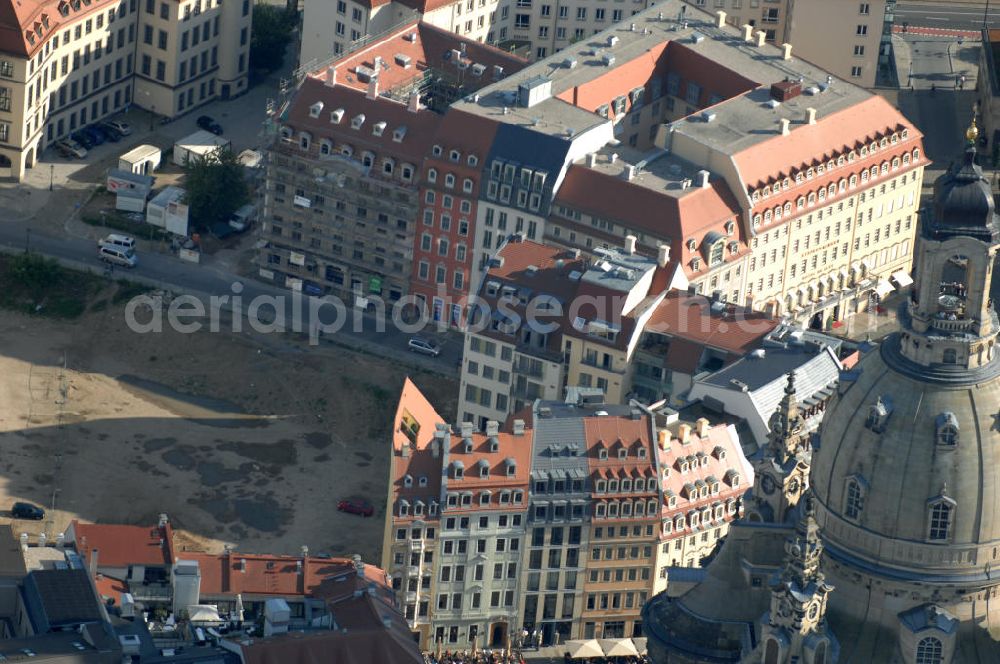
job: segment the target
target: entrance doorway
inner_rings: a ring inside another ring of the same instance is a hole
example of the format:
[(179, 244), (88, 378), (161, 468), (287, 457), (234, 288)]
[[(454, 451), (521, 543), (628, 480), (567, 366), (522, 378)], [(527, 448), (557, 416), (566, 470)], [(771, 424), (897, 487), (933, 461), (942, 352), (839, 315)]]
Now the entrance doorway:
[(508, 627), (506, 622), (499, 622), (492, 625), (490, 631), (490, 639), (489, 643), (491, 648), (501, 648), (506, 647), (507, 635)]
[(824, 328), (824, 317), (823, 312), (817, 312), (812, 318), (809, 325), (810, 329), (818, 330), (822, 331)]

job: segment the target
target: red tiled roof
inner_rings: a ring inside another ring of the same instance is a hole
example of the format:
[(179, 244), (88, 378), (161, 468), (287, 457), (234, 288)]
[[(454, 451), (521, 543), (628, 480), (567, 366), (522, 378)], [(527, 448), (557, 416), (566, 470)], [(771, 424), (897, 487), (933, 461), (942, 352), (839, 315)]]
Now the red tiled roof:
[(126, 567), (131, 564), (142, 565), (158, 565), (169, 566), (172, 562), (172, 528), (168, 522), (162, 529), (156, 526), (137, 526), (114, 524), (88, 524), (74, 520), (70, 525), (71, 541), (84, 560), (89, 561), (92, 550), (98, 549), (98, 567)]
[[(318, 78), (311, 76), (304, 79), (282, 122), (298, 131), (308, 131), (312, 137), (314, 150), (318, 150), (320, 139), (329, 138), (338, 146), (344, 143), (351, 144), (356, 155), (369, 148), (379, 156), (392, 156), (408, 160), (418, 167), (427, 152), (442, 116), (429, 111), (410, 112), (405, 104), (381, 96), (370, 100), (364, 92), (342, 85), (328, 86)], [(394, 140), (394, 130), (404, 126), (407, 130), (401, 141)], [(352, 129), (352, 119), (364, 114), (364, 121), (358, 130)], [(331, 112), (343, 109), (343, 115), (339, 123), (331, 122)], [(323, 106), (317, 117), (311, 117), (310, 108), (320, 101)], [(387, 124), (379, 137), (374, 134), (373, 126), (383, 121)]]
[[(329, 559), (313, 557), (305, 558), (300, 575), (298, 563), (304, 561), (301, 557), (233, 552), (216, 554), (198, 552), (185, 552), (179, 555), (178, 559), (198, 561), (201, 577), (201, 597), (237, 595), (314, 596), (325, 582), (332, 577), (345, 575), (349, 578), (358, 578), (351, 560), (340, 558)], [(377, 567), (365, 565), (366, 582), (384, 582), (384, 573)]]
[[(456, 66), (449, 62), (452, 50), (459, 50), (464, 44), (467, 61), (486, 66), (487, 70), (480, 78), (483, 86), (493, 81), (492, 69), (495, 64), (504, 68), (505, 75), (518, 71), (528, 64), (526, 60), (496, 48), (422, 22), (414, 21), (404, 25), (385, 37), (349, 54), (331, 65), (337, 69), (337, 84), (367, 92), (368, 83), (359, 80), (354, 72), (358, 65), (373, 69), (375, 57), (381, 57), (387, 68), (381, 68), (378, 77), (380, 91), (392, 90), (423, 74), (427, 69), (439, 69)], [(397, 54), (410, 58), (410, 65), (405, 68), (394, 61)], [(470, 72), (464, 80), (468, 86), (476, 80)], [(327, 74), (326, 69), (315, 72), (314, 76), (325, 78)], [(408, 37), (415, 34), (412, 42)]]
[(708, 346), (743, 355), (756, 347), (766, 335), (779, 325), (779, 321), (763, 313), (727, 304), (724, 316), (710, 314), (711, 301), (702, 296), (690, 296), (686, 293), (671, 291), (659, 304), (647, 323), (646, 330), (672, 336), (702, 346)]
[[(394, 419), (392, 469), (394, 501), (401, 497), (409, 499), (418, 498), (428, 500), (439, 497), (443, 452), (434, 458), (431, 447), (437, 425), (446, 423), (413, 382), (407, 376), (402, 390)], [(411, 440), (405, 431), (413, 431), (415, 425), (416, 432), (409, 457), (403, 457), (400, 451)], [(405, 487), (403, 480), (407, 474), (414, 480), (411, 487)], [(427, 485), (421, 488), (418, 481), (422, 477), (427, 478)]]
[(121, 580), (99, 574), (95, 580), (95, 584), (98, 596), (102, 603), (108, 599), (114, 600), (115, 606), (121, 606), (121, 594), (129, 592), (127, 584)]
[[(117, 7), (119, 0), (95, 0), (91, 3), (81, 4), (75, 10), (69, 0), (6, 0), (0, 3), (0, 51), (7, 53), (25, 56), (35, 53), (39, 49), (53, 36), (58, 34), (63, 28), (80, 22), (103, 12), (110, 7)], [(64, 17), (59, 10), (63, 5), (68, 9), (68, 15)], [(30, 32), (34, 41), (27, 37)]]
[(733, 159), (743, 181), (749, 186), (753, 186), (758, 182), (766, 182), (778, 174), (821, 159), (833, 148), (842, 144), (845, 137), (852, 137), (861, 140), (876, 133), (901, 124), (908, 129), (911, 139), (919, 140), (922, 135), (914, 126), (881, 96), (874, 95), (847, 108), (818, 118), (815, 125), (793, 125), (790, 133), (786, 136), (778, 134), (734, 155)]
[[(655, 237), (667, 239), (672, 245), (671, 259), (681, 261), (686, 267), (692, 257), (701, 257), (700, 241), (707, 232), (714, 230), (725, 234), (725, 221), (738, 220), (740, 208), (725, 182), (720, 179), (711, 180), (707, 188), (694, 188), (678, 198), (578, 164), (569, 168), (556, 197), (556, 203), (604, 218), (624, 222), (630, 227), (639, 229)], [(742, 224), (736, 223), (736, 233), (732, 238), (740, 243), (741, 251), (735, 255), (726, 250), (727, 261), (744, 253), (745, 242), (741, 236)], [(685, 241), (693, 237), (698, 244), (693, 252), (687, 248)]]

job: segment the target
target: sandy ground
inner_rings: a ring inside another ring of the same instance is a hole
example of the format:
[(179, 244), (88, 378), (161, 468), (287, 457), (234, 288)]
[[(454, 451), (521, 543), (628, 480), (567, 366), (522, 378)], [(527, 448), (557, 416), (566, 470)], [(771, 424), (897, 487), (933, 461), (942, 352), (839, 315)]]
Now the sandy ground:
[[(0, 313), (0, 484), (0, 522), (6, 520), (10, 503), (25, 499), (48, 509), (44, 522), (16, 521), (15, 531), (55, 536), (74, 518), (96, 522), (155, 523), (158, 513), (165, 512), (182, 532), (182, 546), (215, 549), (228, 542), (245, 551), (296, 553), (305, 544), (312, 552), (357, 553), (377, 562), (385, 508), (389, 430), (396, 400), (406, 369), (377, 358), (335, 348), (307, 349), (280, 337), (256, 338), (215, 333), (136, 335), (125, 328), (120, 304), (89, 313), (72, 324)], [(414, 378), (445, 414), (453, 413), (457, 384), (439, 377), (415, 374)], [(336, 512), (336, 502), (345, 497), (365, 497), (376, 506), (376, 516), (368, 519)]]

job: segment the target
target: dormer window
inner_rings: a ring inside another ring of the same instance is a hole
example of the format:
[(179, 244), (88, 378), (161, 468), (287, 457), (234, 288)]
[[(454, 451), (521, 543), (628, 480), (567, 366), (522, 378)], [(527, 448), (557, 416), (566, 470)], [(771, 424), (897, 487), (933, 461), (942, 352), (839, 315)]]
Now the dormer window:
[(444, 183), (447, 188), (453, 188), (455, 185), (455, 176), (451, 173), (446, 173)]
[(463, 449), (464, 453), (469, 454), (473, 452), (474, 447), (473, 440), (467, 437), (463, 439)]
[(874, 432), (880, 434), (884, 432), (889, 418), (892, 412), (892, 402), (888, 397), (883, 395), (878, 397), (875, 403), (870, 406), (866, 420), (865, 426)]
[(499, 439), (495, 436), (491, 436), (489, 439), (489, 448), (490, 452), (495, 452), (499, 451)]
[(606, 513), (606, 507), (604, 503), (599, 503), (595, 509), (595, 517), (604, 517)]
[(439, 145), (434, 145), (432, 148), (432, 155), (436, 157), (437, 157), (441, 156), (443, 152), (443, 148)]
[(321, 100), (311, 105), (309, 109), (309, 116), (312, 118), (318, 118), (323, 110), (324, 104)]
[(627, 458), (627, 449), (623, 448), (620, 448), (617, 455), (619, 459), (623, 459)]
[(959, 423), (954, 413), (950, 412), (945, 412), (938, 415), (936, 419), (936, 441), (938, 445), (948, 448), (953, 448), (959, 441)]
[(408, 488), (413, 486), (413, 477), (408, 474), (406, 475), (405, 475), (403, 479), (403, 486)]
[(429, 506), (428, 513), (431, 516), (436, 516), (438, 509), (438, 505), (437, 501), (431, 501)]
[(362, 164), (366, 167), (370, 167), (374, 164), (375, 155), (372, 153), (367, 151), (362, 154), (362, 160), (361, 158)]
[(394, 160), (390, 159), (385, 159), (383, 162), (383, 173), (387, 175), (392, 175), (395, 169), (395, 164)]
[(311, 142), (311, 135), (307, 132), (302, 132), (300, 135), (300, 147), (304, 150), (308, 150), (310, 146)]
[(489, 477), (490, 473), (490, 469), (489, 462), (484, 459), (478, 463), (479, 467), (479, 475), (481, 478), (485, 478)]
[(458, 506), (458, 495), (454, 493), (449, 493), (447, 496), (447, 506), (452, 508)]
[(513, 458), (507, 458), (505, 461), (506, 469), (506, 473), (508, 477), (513, 477), (516, 473), (516, 463)]
[(606, 484), (605, 480), (601, 479), (595, 482), (595, 491), (598, 493), (604, 493), (606, 490)]
[(646, 459), (647, 457), (647, 451), (645, 447), (641, 447), (637, 449), (637, 458), (642, 459)]
[(632, 483), (630, 479), (623, 479), (621, 482), (621, 492), (628, 492), (632, 490)]
[(456, 162), (460, 161), (461, 155), (459, 151), (457, 150), (451, 150), (450, 153), (450, 159), (452, 162)]
[(634, 483), (634, 490), (638, 492), (644, 491), (646, 483), (643, 478), (637, 478)]
[(331, 141), (327, 139), (322, 139), (320, 145), (320, 153), (323, 155), (330, 155), (333, 149), (333, 145)]
[(403, 517), (408, 515), (409, 511), (409, 505), (408, 501), (404, 500), (400, 500), (399, 507), (399, 516)]
[(616, 493), (618, 490), (618, 479), (612, 479), (608, 481), (608, 493)]
[(373, 124), (372, 130), (373, 136), (380, 137), (384, 134), (387, 124), (385, 121), (380, 121)]
[(345, 112), (344, 108), (340, 108), (335, 110), (330, 113), (330, 123), (335, 124), (339, 124), (344, 116)]
[(426, 476), (420, 476), (418, 479), (418, 486), (421, 487), (426, 487), (428, 483), (428, 480)]
[(733, 470), (728, 470), (725, 476), (726, 483), (730, 486), (734, 488), (739, 486), (741, 481), (740, 473)]
[(345, 144), (341, 146), (340, 151), (341, 155), (345, 157), (351, 157), (353, 154), (353, 148), (349, 145)]
[(393, 141), (398, 143), (402, 142), (406, 134), (407, 129), (404, 125), (393, 130)]
[(351, 121), (351, 128), (355, 130), (360, 130), (364, 123), (366, 119), (365, 114), (357, 114)]
[(429, 168), (427, 174), (427, 178), (428, 182), (433, 183), (437, 182), (437, 171), (433, 168)]
[(464, 475), (464, 463), (460, 461), (454, 461), (452, 465), (453, 469), (453, 479), (463, 479)]
[(467, 164), (470, 166), (474, 167), (478, 165), (478, 157), (470, 154), (467, 158)]
[(480, 500), (479, 501), (480, 506), (486, 506), (490, 504), (491, 496), (489, 491), (485, 491), (479, 495)]
[(418, 500), (414, 503), (414, 507), (413, 511), (415, 516), (422, 516), (424, 511), (424, 503)]
[(608, 458), (608, 453), (607, 449), (601, 448), (598, 452), (598, 458), (601, 460), (607, 460)]

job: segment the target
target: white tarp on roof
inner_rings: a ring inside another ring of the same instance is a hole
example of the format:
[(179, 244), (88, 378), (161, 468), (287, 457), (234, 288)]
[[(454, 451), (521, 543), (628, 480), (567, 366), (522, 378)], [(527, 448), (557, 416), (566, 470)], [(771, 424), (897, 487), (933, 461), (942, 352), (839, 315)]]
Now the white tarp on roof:
[(191, 605), (187, 607), (189, 621), (193, 623), (221, 623), (225, 622), (220, 616), (216, 605)]

